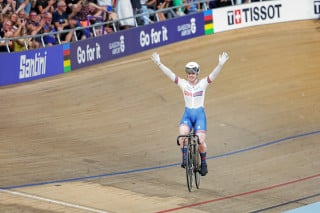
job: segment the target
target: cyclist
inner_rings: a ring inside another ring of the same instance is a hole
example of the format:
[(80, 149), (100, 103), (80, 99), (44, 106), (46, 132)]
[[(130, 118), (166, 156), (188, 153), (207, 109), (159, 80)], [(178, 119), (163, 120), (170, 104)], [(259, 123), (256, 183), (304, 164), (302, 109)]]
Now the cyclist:
[[(163, 64), (161, 63), (159, 53), (153, 53), (151, 58), (155, 64), (159, 66), (159, 67), (163, 72), (167, 76), (180, 87), (183, 93), (185, 102), (185, 109), (184, 113), (180, 122), (179, 131), (181, 135), (185, 135), (190, 133), (194, 128), (194, 132), (199, 136), (200, 143), (199, 148), (201, 159), (201, 166), (200, 175), (205, 176), (208, 172), (206, 160), (206, 154), (207, 146), (205, 141), (207, 128), (206, 125), (206, 116), (204, 108), (204, 103), (205, 91), (208, 85), (214, 80), (221, 70), (225, 63), (229, 58), (228, 54), (225, 52), (219, 55), (219, 62), (215, 69), (206, 77), (198, 80), (198, 75), (200, 72), (200, 68), (199, 64), (195, 62), (191, 62), (187, 63), (185, 67), (185, 71), (187, 75), (186, 80), (179, 77)], [(183, 143), (179, 143), (181, 144), (182, 158), (182, 162), (181, 167), (185, 167), (187, 155), (186, 152), (187, 152), (186, 148), (183, 148)]]

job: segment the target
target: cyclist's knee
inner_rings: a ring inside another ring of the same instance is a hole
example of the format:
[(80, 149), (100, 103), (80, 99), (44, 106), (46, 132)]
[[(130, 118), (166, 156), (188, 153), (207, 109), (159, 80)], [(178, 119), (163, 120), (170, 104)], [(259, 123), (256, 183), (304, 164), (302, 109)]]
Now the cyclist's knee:
[(206, 133), (204, 132), (198, 132), (197, 134), (199, 137), (199, 142), (200, 142), (199, 146), (199, 150), (201, 153), (206, 152), (207, 148), (207, 145), (205, 141), (206, 137)]
[(180, 135), (185, 135), (189, 133), (190, 133), (190, 129), (188, 125), (180, 125), (179, 129)]
[(207, 148), (207, 146), (205, 142), (203, 141), (204, 142), (200, 142), (199, 147), (200, 154), (201, 153), (206, 152)]
[(205, 142), (206, 136), (206, 132), (197, 132), (196, 134), (198, 135), (200, 143), (201, 143)]

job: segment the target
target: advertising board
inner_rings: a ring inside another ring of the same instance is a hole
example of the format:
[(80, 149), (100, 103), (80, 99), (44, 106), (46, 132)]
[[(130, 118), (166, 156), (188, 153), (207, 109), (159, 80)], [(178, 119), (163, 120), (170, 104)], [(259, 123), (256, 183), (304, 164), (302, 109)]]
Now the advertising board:
[(64, 73), (64, 66), (63, 68), (64, 57), (62, 53), (63, 51), (63, 45), (59, 45), (48, 48), (43, 48), (39, 49), (20, 52), (16, 52), (7, 54), (0, 54), (1, 61), (6, 63), (1, 63), (0, 74), (0, 85), (7, 85), (11, 84), (24, 82), (43, 78), (59, 74)]
[(309, 19), (314, 19), (319, 17), (320, 11), (320, 0), (308, 0), (304, 1), (292, 0), (281, 0), (277, 1), (268, 1), (258, 2), (250, 4), (245, 4), (234, 6), (215, 9), (213, 14), (214, 24), (214, 31), (219, 32), (253, 26), (283, 22), (290, 21)]
[(318, 19), (320, 16), (320, 0), (274, 0), (218, 8), (176, 18), (144, 26), (140, 26), (134, 28), (80, 41), (33, 50), (18, 52), (0, 54), (0, 86), (24, 82), (43, 78), (82, 68), (151, 49), (200, 36), (246, 27), (290, 21), (310, 19)]
[(120, 31), (91, 39), (71, 43), (70, 48), (71, 70), (73, 70), (99, 63), (122, 57), (154, 48), (170, 44), (176, 42), (204, 35), (204, 20), (203, 13), (196, 13), (196, 14), (185, 16), (170, 20), (149, 25), (138, 27), (123, 31)]

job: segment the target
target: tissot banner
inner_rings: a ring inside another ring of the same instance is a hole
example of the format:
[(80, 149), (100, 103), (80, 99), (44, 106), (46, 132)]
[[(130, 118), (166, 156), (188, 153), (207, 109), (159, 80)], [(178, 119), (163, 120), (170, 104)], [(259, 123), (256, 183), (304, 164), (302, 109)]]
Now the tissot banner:
[(297, 0), (279, 0), (277, 1), (266, 1), (239, 5), (214, 9), (213, 15), (214, 23), (214, 31), (219, 32), (246, 27), (268, 24), (290, 21), (309, 19), (314, 19), (319, 17), (320, 11), (320, 0), (307, 0), (303, 1)]

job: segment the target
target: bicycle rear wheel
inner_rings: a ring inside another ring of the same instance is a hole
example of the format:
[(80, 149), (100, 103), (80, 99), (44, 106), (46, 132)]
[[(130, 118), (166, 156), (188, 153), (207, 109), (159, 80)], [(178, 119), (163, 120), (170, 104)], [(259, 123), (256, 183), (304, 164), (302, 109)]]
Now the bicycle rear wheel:
[(189, 192), (193, 191), (192, 190), (193, 173), (193, 168), (194, 170), (193, 163), (192, 154), (192, 150), (191, 150), (192, 148), (189, 144), (187, 147), (188, 152), (187, 150), (187, 154), (186, 169), (186, 174), (187, 184)]

